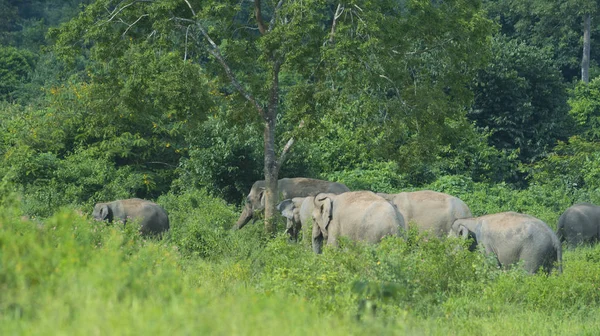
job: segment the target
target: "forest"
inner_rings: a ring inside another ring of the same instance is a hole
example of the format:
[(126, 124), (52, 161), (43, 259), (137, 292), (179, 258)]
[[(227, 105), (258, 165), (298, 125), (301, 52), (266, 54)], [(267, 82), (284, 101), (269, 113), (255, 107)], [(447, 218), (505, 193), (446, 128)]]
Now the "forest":
[[(575, 203), (600, 203), (600, 2), (596, 0), (266, 0), (0, 0), (0, 335), (82, 334), (317, 335), (392, 334), (436, 335), (596, 335), (600, 333), (600, 245), (563, 246), (562, 272), (529, 274), (519, 267), (499, 269), (491, 256), (470, 251), (464, 239), (433, 237), (412, 227), (401, 237), (387, 237), (374, 246), (341, 239), (339, 248), (325, 247), (322, 254), (313, 254), (308, 236), (292, 242), (284, 231), (286, 223), (275, 207), (280, 201), (276, 184), (280, 178), (306, 177), (341, 183), (352, 189), (394, 194), (405, 191), (432, 190), (456, 196), (465, 202), (475, 216), (511, 211), (537, 216), (555, 231), (560, 214)], [(91, 218), (95, 203), (136, 197), (157, 202), (169, 213), (170, 230), (157, 239), (141, 235), (134, 225), (106, 225)], [(254, 181), (267, 180), (264, 216), (238, 230), (233, 230)]]

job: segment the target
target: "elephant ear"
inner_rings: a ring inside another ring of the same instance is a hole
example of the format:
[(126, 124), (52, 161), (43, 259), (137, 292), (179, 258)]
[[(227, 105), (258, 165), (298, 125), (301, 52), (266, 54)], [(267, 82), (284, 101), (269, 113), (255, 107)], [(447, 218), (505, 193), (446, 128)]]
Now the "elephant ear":
[(103, 220), (110, 219), (111, 212), (109, 206), (106, 204), (102, 204), (100, 207), (99, 216), (100, 220)]
[(277, 210), (281, 212), (282, 216), (290, 220), (294, 220), (294, 212), (295, 206), (294, 202), (290, 199), (286, 199), (277, 205)]
[(319, 213), (321, 217), (317, 222), (322, 232), (325, 233), (327, 232), (327, 228), (330, 223), (332, 218), (333, 202), (331, 198), (326, 196), (321, 197), (317, 196), (315, 199), (316, 204), (319, 209)]
[(258, 193), (258, 198), (260, 201), (261, 207), (264, 208), (265, 206), (265, 188), (259, 188)]
[(467, 227), (461, 224), (459, 224), (457, 233), (459, 237), (460, 237), (466, 240), (468, 239), (472, 239), (471, 243), (468, 247), (469, 251), (475, 251), (478, 245), (477, 238), (474, 232), (470, 231)]
[(470, 238), (469, 237), (469, 231), (464, 225), (460, 224), (458, 227), (458, 231), (457, 232), (458, 236), (464, 239)]

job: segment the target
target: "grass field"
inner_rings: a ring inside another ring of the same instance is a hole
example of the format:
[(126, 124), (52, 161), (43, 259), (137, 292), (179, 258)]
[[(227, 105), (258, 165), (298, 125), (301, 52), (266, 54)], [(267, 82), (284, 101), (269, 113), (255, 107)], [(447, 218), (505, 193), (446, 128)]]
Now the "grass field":
[(314, 255), (303, 242), (291, 243), (282, 235), (274, 239), (264, 239), (259, 222), (235, 233), (228, 229), (237, 212), (222, 201), (201, 194), (166, 197), (160, 200), (170, 212), (173, 230), (160, 240), (147, 240), (139, 236), (133, 226), (121, 227), (95, 222), (71, 209), (64, 209), (43, 220), (23, 218), (17, 201), (5, 201), (0, 212), (0, 335), (129, 335), (152, 334), (232, 335), (352, 335), (356, 334), (467, 335), (595, 335), (600, 334), (600, 247), (585, 247), (564, 251), (564, 274), (530, 276), (518, 269), (503, 271), (496, 269), (493, 262), (480, 254), (467, 251), (463, 242), (451, 239), (442, 241), (422, 236), (411, 230), (407, 239), (387, 238), (378, 246), (365, 246), (343, 241), (340, 249), (327, 249), (323, 255)]

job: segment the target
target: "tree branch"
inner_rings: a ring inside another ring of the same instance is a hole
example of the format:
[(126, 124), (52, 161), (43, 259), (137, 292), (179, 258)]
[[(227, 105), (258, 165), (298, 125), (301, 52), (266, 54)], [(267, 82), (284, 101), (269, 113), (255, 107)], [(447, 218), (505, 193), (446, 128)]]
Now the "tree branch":
[(130, 28), (131, 28), (144, 17), (146, 17), (150, 15), (148, 14), (143, 14), (135, 21), (131, 24), (124, 23), (128, 25), (128, 28), (123, 32), (122, 37), (124, 37)]
[(192, 7), (188, 0), (184, 0), (190, 9), (194, 17), (196, 16), (196, 13)]
[(231, 82), (238, 91), (246, 99), (253, 104), (259, 113), (262, 118), (266, 120), (267, 117), (264, 109), (256, 100), (252, 95), (247, 92), (239, 82), (235, 76), (233, 72), (226, 62), (221, 53), (219, 48), (206, 31), (200, 24), (200, 23), (189, 19), (181, 18), (174, 18), (174, 19), (186, 22), (191, 22), (195, 24), (198, 28), (206, 40), (209, 42), (210, 46), (207, 50), (212, 56), (216, 58), (223, 68)]
[(122, 11), (128, 7), (134, 4), (139, 1), (132, 1), (132, 2), (120, 8), (116, 8), (110, 13), (111, 17), (108, 19), (107, 19), (105, 23), (107, 23), (111, 21)]
[[(277, 162), (277, 167), (280, 168), (283, 164), (285, 160), (287, 154), (292, 145), (294, 144), (295, 140), (293, 136), (287, 141), (287, 142), (283, 149)], [(304, 125), (304, 120), (301, 120), (298, 129), (302, 128)]]
[(266, 30), (264, 22), (262, 18), (261, 5), (261, 1), (259, 0), (254, 0), (254, 6), (255, 8), (254, 13), (257, 21), (259, 32), (260, 30), (261, 35), (264, 35), (266, 32)]
[(189, 29), (191, 26), (192, 25), (188, 25), (186, 29), (185, 42), (185, 48), (184, 59), (184, 63), (187, 59), (188, 47), (188, 37)]
[(334, 42), (334, 37), (337, 23), (337, 19), (341, 16), (344, 10), (344, 7), (339, 3), (335, 12), (333, 20), (330, 34), (329, 43), (333, 44)]
[(270, 21), (268, 30), (269, 32), (273, 29), (278, 12), (281, 7), (282, 7), (284, 0), (280, 0), (276, 6), (273, 12), (273, 15)]

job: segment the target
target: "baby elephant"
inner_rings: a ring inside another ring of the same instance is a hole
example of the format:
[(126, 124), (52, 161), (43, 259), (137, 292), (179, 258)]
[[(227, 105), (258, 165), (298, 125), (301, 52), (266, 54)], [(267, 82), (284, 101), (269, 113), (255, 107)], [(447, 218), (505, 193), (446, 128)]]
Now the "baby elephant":
[(140, 232), (144, 235), (155, 235), (168, 230), (170, 226), (168, 216), (165, 210), (158, 204), (145, 200), (136, 198), (120, 200), (106, 203), (97, 203), (94, 208), (93, 215), (94, 219), (101, 221), (106, 220), (110, 223), (114, 221), (121, 221), (125, 224), (129, 219), (133, 220), (140, 219)]
[(297, 240), (299, 232), (302, 231), (304, 240), (308, 240), (310, 234), (309, 230), (312, 218), (312, 214), (314, 206), (314, 196), (310, 196), (308, 197), (296, 197), (291, 199), (287, 199), (278, 204), (277, 208), (286, 219), (287, 219), (286, 230), (292, 240)]
[(532, 216), (513, 212), (505, 212), (473, 218), (456, 219), (452, 226), (451, 235), (474, 239), (474, 243), (471, 247), (472, 251), (478, 243), (483, 247), (486, 253), (495, 255), (500, 266), (506, 267), (523, 260), (525, 270), (531, 273), (536, 273), (541, 266), (547, 274), (552, 268), (554, 263), (558, 262), (559, 272), (562, 272), (562, 252), (561, 245), (555, 233), (542, 221)]

